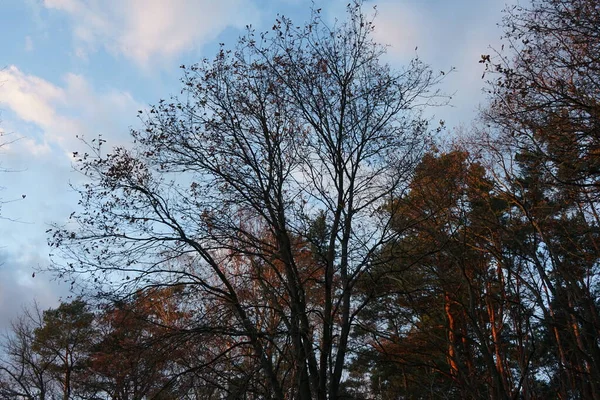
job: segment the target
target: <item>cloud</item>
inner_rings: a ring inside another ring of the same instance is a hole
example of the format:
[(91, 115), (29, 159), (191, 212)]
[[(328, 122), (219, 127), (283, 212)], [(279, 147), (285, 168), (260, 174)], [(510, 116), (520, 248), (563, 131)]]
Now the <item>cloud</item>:
[(57, 298), (65, 298), (69, 297), (68, 286), (57, 282), (48, 280), (49, 276), (45, 274), (41, 275), (37, 273), (35, 278), (31, 275), (40, 265), (44, 265), (48, 262), (30, 248), (22, 248), (20, 255), (4, 251), (0, 255), (0, 334), (10, 327), (10, 321), (14, 320), (21, 313), (23, 309), (31, 307), (35, 298), (42, 309), (57, 307)]
[(469, 0), (458, 0), (451, 2), (437, 2), (397, 0), (379, 0), (377, 8), (374, 35), (376, 41), (390, 46), (384, 60), (396, 67), (405, 66), (408, 61), (418, 55), (421, 60), (432, 67), (434, 72), (447, 71), (451, 68), (455, 68), (454, 72), (446, 76), (440, 87), (443, 93), (454, 96), (450, 102), (453, 107), (428, 108), (426, 116), (431, 118), (444, 119), (451, 128), (471, 121), (476, 115), (477, 102), (486, 102), (482, 90), (485, 84), (481, 77), (483, 70), (482, 65), (478, 63), (481, 54), (489, 52), (489, 46), (498, 47), (501, 34), (496, 25), (500, 17), (500, 10), (515, 0), (492, 0), (476, 2)]
[(389, 54), (403, 60), (415, 56), (415, 47), (421, 46), (423, 42), (427, 40), (427, 32), (424, 28), (427, 26), (427, 22), (423, 20), (422, 16), (417, 8), (406, 3), (390, 2), (388, 1), (379, 3), (376, 10), (377, 16), (374, 22), (375, 23), (374, 38), (379, 43), (391, 46), (388, 50)]
[(26, 36), (25, 39), (25, 44), (24, 48), (26, 52), (30, 52), (34, 50), (34, 46), (32, 38), (30, 36)]
[(65, 221), (77, 203), (78, 197), (69, 184), (77, 184), (84, 178), (72, 168), (72, 152), (82, 150), (83, 144), (74, 137), (84, 135), (90, 140), (101, 133), (110, 145), (128, 144), (129, 139), (127, 126), (134, 124), (137, 109), (143, 108), (128, 92), (112, 89), (98, 90), (82, 75), (68, 73), (57, 83), (50, 82), (40, 77), (28, 74), (14, 65), (0, 70), (0, 108), (2, 112), (2, 131), (11, 135), (2, 139), (13, 142), (0, 147), (0, 160), (3, 168), (12, 172), (0, 172), (0, 178), (4, 189), (1, 194), (3, 201), (0, 229), (0, 331), (19, 313), (22, 305), (31, 303), (35, 297), (43, 308), (56, 305), (57, 297), (68, 295), (68, 287), (48, 281), (50, 274), (37, 274), (33, 279), (32, 274), (35, 269), (49, 265), (45, 231), (51, 222)]
[(57, 145), (67, 152), (71, 152), (76, 144), (76, 136), (89, 135), (95, 136), (101, 134), (114, 142), (110, 144), (122, 144), (127, 137), (127, 121), (132, 121), (137, 110), (143, 108), (127, 91), (110, 90), (99, 93), (94, 90), (83, 76), (69, 73), (64, 76), (64, 84), (59, 86), (33, 75), (28, 75), (14, 65), (0, 71), (0, 104), (14, 113), (17, 121), (10, 121), (12, 126), (19, 125), (19, 120), (34, 125), (41, 133), (35, 138), (31, 137), (19, 144), (31, 149), (33, 154), (46, 151), (49, 144)]
[(61, 143), (69, 136), (74, 136), (81, 128), (77, 121), (59, 114), (57, 111), (68, 104), (68, 94), (66, 90), (38, 77), (25, 74), (14, 65), (0, 71), (0, 102), (11, 110), (22, 120), (36, 125), (47, 133), (46, 139), (54, 142)]
[(44, 0), (45, 7), (62, 11), (71, 17), (73, 24), (73, 33), (77, 44), (76, 53), (83, 56), (101, 46), (113, 53), (122, 55), (145, 67), (151, 61), (160, 61), (173, 58), (179, 54), (194, 47), (203, 45), (213, 40), (227, 27), (242, 27), (256, 19), (258, 12), (250, 2), (242, 0), (117, 0)]

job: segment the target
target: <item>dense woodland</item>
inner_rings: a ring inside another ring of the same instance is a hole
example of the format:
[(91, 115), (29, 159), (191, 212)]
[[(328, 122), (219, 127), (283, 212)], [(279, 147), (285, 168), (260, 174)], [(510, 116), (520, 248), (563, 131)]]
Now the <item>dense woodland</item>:
[(214, 59), (183, 67), (182, 94), (140, 113), (141, 128), (133, 131), (133, 147), (102, 149), (103, 141), (89, 143), (90, 152), (75, 155), (88, 182), (80, 187), (81, 201), (69, 224), (49, 230), (55, 274), (82, 289), (82, 296), (51, 310), (28, 309), (4, 336), (0, 375), (0, 397), (8, 399), (547, 399), (600, 399), (600, 13), (600, 4), (593, 0), (537, 0), (505, 10), (503, 47), (480, 59), (489, 100), (472, 129), (441, 142), (446, 132), (430, 124), (431, 108), (450, 101), (436, 86), (450, 75), (435, 73), (418, 58), (398, 71), (381, 62), (386, 48), (372, 41), (373, 21), (364, 15), (361, 2), (348, 4), (347, 19), (328, 26), (314, 9), (311, 21), (302, 27), (281, 16), (269, 32), (249, 31), (232, 50), (224, 46)]

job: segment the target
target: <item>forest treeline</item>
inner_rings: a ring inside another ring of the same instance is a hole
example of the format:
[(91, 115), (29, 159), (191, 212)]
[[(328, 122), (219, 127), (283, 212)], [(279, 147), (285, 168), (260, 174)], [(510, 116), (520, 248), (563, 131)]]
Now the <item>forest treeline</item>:
[(329, 26), (314, 9), (311, 21), (302, 27), (281, 16), (268, 32), (249, 31), (232, 50), (223, 46), (214, 59), (183, 67), (182, 96), (164, 100), (140, 115), (142, 127), (132, 132), (135, 143), (131, 148), (102, 149), (103, 141), (90, 143), (90, 152), (75, 155), (88, 180), (80, 189), (80, 207), (67, 226), (57, 226), (49, 232), (56, 276), (78, 284), (87, 296), (45, 311), (29, 310), (17, 320), (5, 338), (0, 369), (0, 397), (12, 399), (545, 399), (600, 399), (600, 210), (600, 5), (594, 0), (535, 0), (505, 10), (503, 48), (480, 57), (490, 99), (472, 128), (444, 146), (425, 115), (448, 100), (436, 86), (453, 75), (437, 74), (417, 58), (398, 71), (380, 61), (386, 48), (372, 41), (373, 21), (363, 13), (361, 1), (348, 4), (347, 20)]

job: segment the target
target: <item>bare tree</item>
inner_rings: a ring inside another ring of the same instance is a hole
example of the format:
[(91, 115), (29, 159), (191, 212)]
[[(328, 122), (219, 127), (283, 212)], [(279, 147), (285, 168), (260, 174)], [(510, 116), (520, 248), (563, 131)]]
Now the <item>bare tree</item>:
[(54, 358), (43, 357), (34, 350), (35, 336), (34, 330), (42, 326), (42, 314), (36, 303), (32, 310), (25, 310), (11, 325), (11, 331), (6, 334), (3, 339), (3, 349), (4, 355), (0, 361), (0, 399), (25, 399), (30, 400), (37, 399), (42, 400), (52, 398), (55, 389), (50, 371)]
[[(146, 128), (132, 133), (137, 145), (131, 150), (120, 148), (101, 158), (99, 151), (83, 155), (81, 168), (91, 181), (81, 189), (83, 212), (72, 215), (77, 229), (55, 229), (49, 242), (71, 261), (54, 267), (59, 274), (81, 274), (87, 280), (100, 282), (99, 289), (124, 294), (149, 286), (181, 286), (186, 293), (193, 323), (181, 329), (182, 335), (196, 334), (196, 341), (218, 338), (224, 348), (212, 361), (227, 359), (231, 369), (239, 373), (237, 380), (220, 386), (224, 389), (238, 387), (250, 398), (338, 398), (351, 345), (350, 333), (357, 314), (370, 299), (355, 292), (356, 281), (373, 267), (373, 255), (396, 234), (389, 226), (391, 216), (380, 209), (404, 190), (412, 172), (428, 142), (428, 125), (420, 113), (438, 97), (432, 89), (440, 78), (417, 58), (398, 72), (379, 61), (386, 49), (372, 41), (373, 22), (363, 14), (358, 1), (348, 5), (348, 20), (328, 26), (315, 9), (311, 21), (301, 28), (281, 16), (269, 32), (259, 34), (250, 30), (233, 51), (222, 48), (215, 59), (185, 68), (183, 97), (161, 102), (142, 118)], [(188, 370), (199, 375), (212, 364), (203, 361)]]

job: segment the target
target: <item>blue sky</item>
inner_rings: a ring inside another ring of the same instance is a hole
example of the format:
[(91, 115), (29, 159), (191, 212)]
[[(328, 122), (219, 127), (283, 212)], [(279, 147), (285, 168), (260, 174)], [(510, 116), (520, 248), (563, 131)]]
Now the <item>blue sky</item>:
[[(36, 299), (43, 308), (55, 306), (61, 297), (68, 295), (67, 287), (42, 274), (31, 277), (34, 270), (49, 263), (45, 232), (51, 222), (62, 223), (77, 206), (78, 197), (69, 184), (77, 185), (81, 178), (72, 167), (72, 152), (83, 148), (76, 135), (90, 139), (102, 134), (110, 146), (129, 143), (128, 128), (137, 126), (136, 111), (179, 92), (180, 65), (193, 63), (204, 57), (211, 58), (220, 41), (232, 45), (248, 23), (263, 31), (271, 25), (277, 13), (283, 13), (301, 24), (307, 17), (311, 2), (305, 0), (4, 0), (0, 4), (0, 132), (4, 133), (4, 142), (19, 139), (0, 148), (0, 164), (10, 172), (0, 173), (1, 196), (4, 201), (0, 225), (0, 331), (26, 305)], [(376, 39), (390, 46), (386, 61), (399, 67), (416, 54), (436, 70), (457, 69), (444, 81), (443, 90), (454, 95), (452, 106), (433, 110), (436, 119), (445, 119), (450, 130), (460, 126), (469, 126), (479, 103), (483, 102), (480, 55), (489, 52), (489, 46), (499, 47), (500, 32), (496, 26), (500, 19), (505, 0), (384, 0), (365, 2), (366, 10), (377, 4)], [(328, 18), (343, 17), (346, 1), (314, 0)]]

